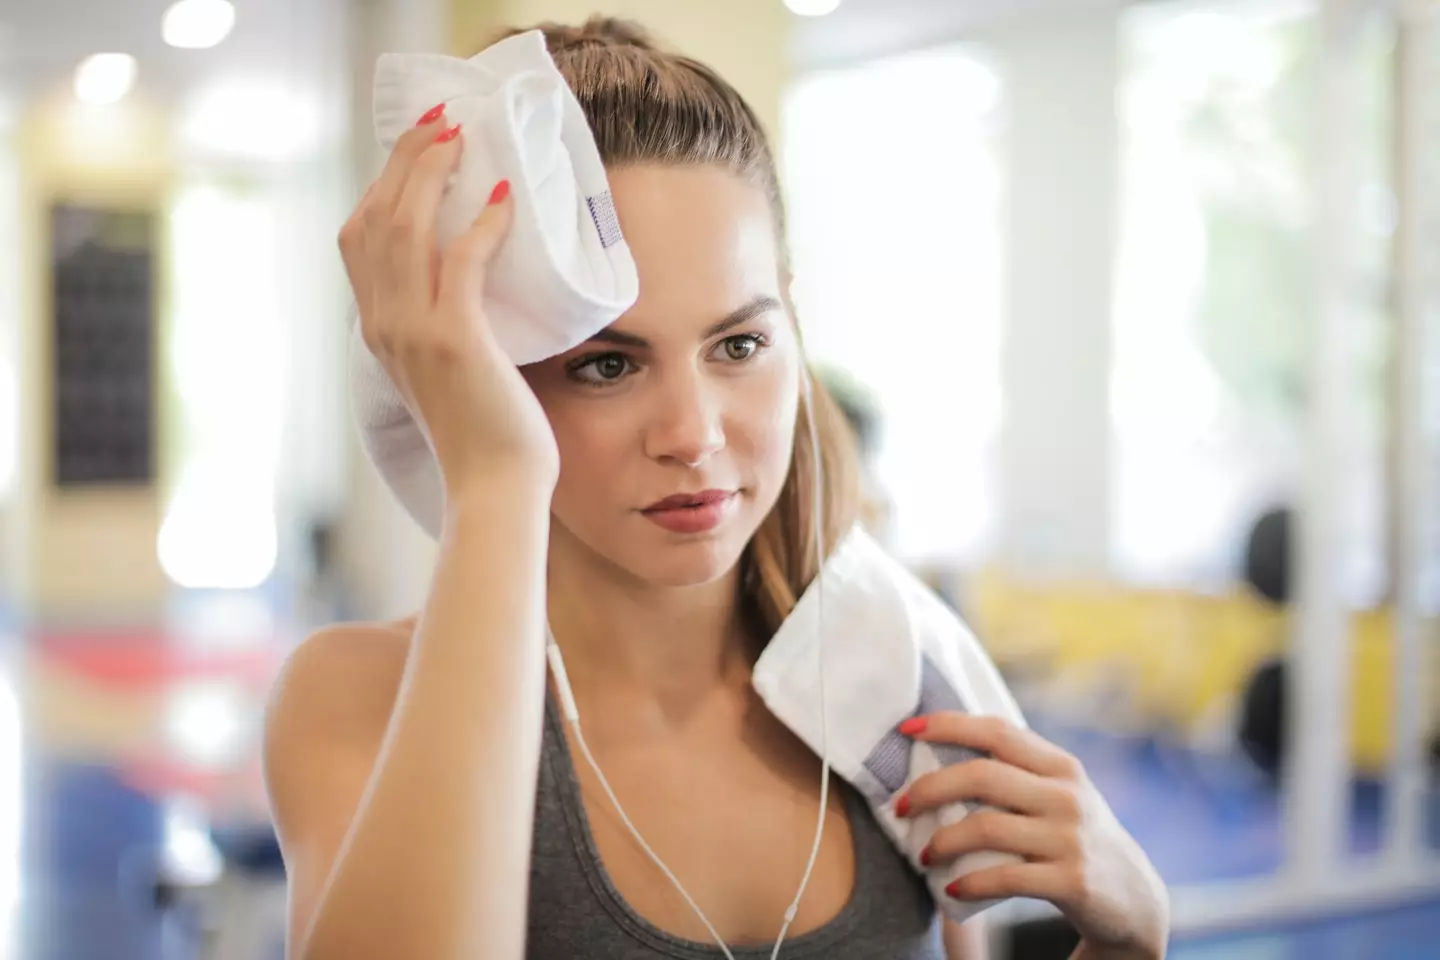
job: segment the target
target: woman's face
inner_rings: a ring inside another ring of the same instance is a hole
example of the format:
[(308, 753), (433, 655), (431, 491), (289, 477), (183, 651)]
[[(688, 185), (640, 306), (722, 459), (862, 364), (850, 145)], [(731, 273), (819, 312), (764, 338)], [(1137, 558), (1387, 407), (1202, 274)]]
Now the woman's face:
[[(679, 586), (708, 582), (729, 571), (779, 495), (791, 458), (801, 370), (799, 345), (786, 308), (772, 216), (764, 193), (720, 168), (640, 166), (611, 171), (610, 182), (620, 224), (639, 270), (639, 301), (609, 328), (567, 354), (524, 368), (525, 375), (548, 414), (561, 454), (561, 472), (552, 505), (559, 533), (631, 575), (651, 583)], [(654, 506), (669, 498), (686, 500), (704, 493), (707, 505)]]

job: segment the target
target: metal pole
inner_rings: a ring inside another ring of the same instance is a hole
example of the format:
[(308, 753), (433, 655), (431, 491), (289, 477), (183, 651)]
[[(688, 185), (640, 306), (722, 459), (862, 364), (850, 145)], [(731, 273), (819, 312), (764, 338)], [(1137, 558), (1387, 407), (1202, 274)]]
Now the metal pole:
[(1433, 260), (1437, 212), (1423, 175), (1427, 124), (1435, 100), (1427, 89), (1426, 77), (1436, 71), (1427, 54), (1436, 41), (1433, 4), (1402, 3), (1397, 6), (1395, 109), (1395, 163), (1398, 221), (1395, 242), (1395, 283), (1393, 424), (1396, 476), (1390, 491), (1395, 500), (1393, 599), (1394, 688), (1392, 758), (1386, 817), (1386, 859), (1399, 870), (1415, 867), (1424, 844), (1423, 825), (1426, 757), (1423, 680), (1426, 668), (1421, 633), (1424, 536), (1427, 529), (1427, 451), (1422, 378), (1427, 357), (1437, 344), (1427, 342), (1425, 324), (1433, 302), (1436, 279)]
[(1353, 240), (1358, 233), (1357, 212), (1356, 33), (1360, 15), (1355, 2), (1324, 0), (1320, 5), (1320, 47), (1314, 164), (1314, 311), (1307, 392), (1307, 451), (1301, 497), (1298, 608), (1291, 646), (1291, 675), (1287, 693), (1288, 763), (1282, 792), (1287, 845), (1284, 869), (1289, 883), (1302, 889), (1314, 886), (1337, 871), (1345, 849), (1349, 789), (1350, 699), (1348, 616), (1341, 573), (1344, 547), (1339, 520), (1344, 489), (1344, 389), (1350, 355), (1345, 339), (1356, 315), (1357, 286)]

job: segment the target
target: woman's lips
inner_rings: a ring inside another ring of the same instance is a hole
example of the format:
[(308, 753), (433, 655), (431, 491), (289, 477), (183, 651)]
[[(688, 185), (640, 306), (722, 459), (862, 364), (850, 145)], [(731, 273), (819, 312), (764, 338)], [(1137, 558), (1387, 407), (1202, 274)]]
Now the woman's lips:
[(707, 532), (720, 525), (730, 513), (736, 498), (736, 491), (707, 490), (694, 493), (683, 493), (664, 498), (641, 511), (644, 516), (664, 529), (675, 533), (690, 534)]

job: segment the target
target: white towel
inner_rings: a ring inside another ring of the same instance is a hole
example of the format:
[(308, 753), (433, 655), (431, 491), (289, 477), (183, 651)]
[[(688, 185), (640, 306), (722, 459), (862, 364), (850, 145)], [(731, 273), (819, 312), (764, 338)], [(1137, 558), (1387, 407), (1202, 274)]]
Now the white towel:
[(920, 742), (899, 734), (896, 728), (906, 718), (939, 710), (958, 710), (977, 715), (998, 715), (1023, 725), (1022, 714), (992, 661), (960, 618), (857, 525), (829, 556), (819, 579), (809, 587), (766, 648), (755, 667), (751, 681), (769, 710), (818, 755), (821, 751), (820, 682), (817, 653), (821, 627), (819, 583), (823, 578), (824, 680), (829, 761), (834, 771), (864, 795), (884, 831), (916, 871), (924, 875), (940, 910), (960, 923), (992, 904), (962, 902), (948, 896), (943, 889), (960, 875), (1017, 858), (981, 850), (948, 864), (925, 869), (918, 857), (938, 828), (964, 819), (973, 809), (959, 802), (937, 812), (899, 819), (893, 812), (893, 800), (919, 776), (978, 756), (967, 749)]
[[(474, 223), (498, 180), (510, 179), (515, 214), (511, 232), (487, 271), (483, 310), (504, 352), (519, 366), (567, 352), (616, 320), (638, 297), (637, 269), (619, 228), (603, 164), (581, 107), (548, 53), (542, 32), (531, 31), (502, 40), (468, 60), (433, 54), (384, 54), (379, 58), (374, 81), (374, 125), (379, 142), (386, 150), (430, 108), (445, 103), (447, 122), (463, 126), (463, 155), (438, 210), (437, 239), (442, 250)], [(367, 452), (405, 509), (432, 536), (438, 536), (443, 515), (443, 486), (426, 438), (383, 369), (366, 348), (357, 325), (351, 341), (351, 389), (354, 411)]]

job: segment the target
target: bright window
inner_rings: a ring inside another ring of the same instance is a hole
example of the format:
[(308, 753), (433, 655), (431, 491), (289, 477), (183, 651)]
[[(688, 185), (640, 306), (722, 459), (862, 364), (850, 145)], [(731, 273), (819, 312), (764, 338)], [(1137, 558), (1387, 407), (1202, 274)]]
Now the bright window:
[(286, 396), (287, 345), (274, 250), (282, 243), (275, 206), (258, 194), (198, 181), (181, 189), (171, 219), (175, 291), (173, 336), (169, 341), (169, 370), (178, 394), (175, 481), (159, 536), (159, 558), (170, 579), (185, 587), (242, 589), (258, 586), (272, 573), (277, 561), (276, 484)]
[[(1117, 567), (1127, 579), (1178, 583), (1228, 580), (1235, 572), (1238, 550), (1258, 512), (1278, 502), (1298, 505), (1304, 461), (1312, 277), (1313, 111), (1318, 48), (1313, 5), (1284, 0), (1258, 3), (1179, 3), (1134, 9), (1121, 18), (1124, 79), (1120, 93), (1122, 141), (1122, 214), (1117, 277), (1111, 402), (1115, 465), (1113, 544)], [(1357, 239), (1367, 292), (1357, 305), (1352, 380), (1337, 387), (1353, 398), (1344, 432), (1351, 441), (1344, 462), (1349, 580), (1358, 596), (1372, 589), (1378, 575), (1382, 477), (1385, 242), (1394, 222), (1383, 157), (1388, 135), (1384, 99), (1386, 36), (1373, 30), (1361, 43), (1367, 82), (1361, 162), (1365, 174), (1363, 236)]]
[(1002, 80), (969, 49), (944, 48), (807, 76), (795, 84), (785, 101), (783, 155), (795, 270), (795, 297), (812, 362), (839, 369), (862, 384), (874, 398), (882, 419), (881, 442), (873, 469), (891, 503), (889, 542), (898, 555), (911, 560), (966, 560), (983, 550), (996, 510), (991, 460), (1001, 417), (999, 373), (1001, 264), (1000, 205), (1002, 183), (996, 146)]

